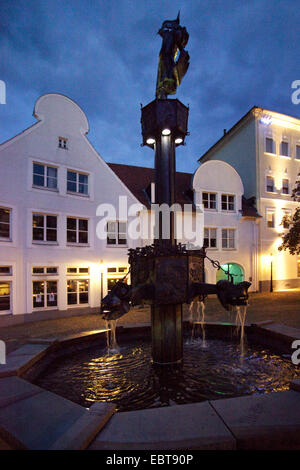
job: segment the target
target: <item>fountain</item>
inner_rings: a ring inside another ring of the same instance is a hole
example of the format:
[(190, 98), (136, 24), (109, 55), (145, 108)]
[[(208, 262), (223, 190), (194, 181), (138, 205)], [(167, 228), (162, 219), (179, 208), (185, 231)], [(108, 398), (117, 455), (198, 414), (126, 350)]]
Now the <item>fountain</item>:
[[(204, 248), (192, 250), (177, 242), (175, 238), (175, 216), (173, 210), (169, 211), (167, 218), (157, 209), (164, 204), (171, 208), (175, 202), (176, 147), (185, 143), (185, 138), (188, 134), (188, 119), (189, 109), (177, 99), (169, 99), (168, 95), (175, 93), (189, 66), (189, 55), (185, 48), (189, 38), (186, 28), (180, 26), (179, 13), (176, 20), (164, 21), (158, 33), (162, 38), (162, 46), (160, 50), (155, 99), (147, 105), (141, 108), (141, 117), (143, 144), (154, 149), (155, 155), (155, 232), (154, 243), (149, 246), (129, 250), (129, 259), (131, 279), (131, 286), (119, 281), (102, 301), (101, 312), (106, 320), (116, 319), (127, 313), (132, 305), (151, 304), (152, 358), (154, 363), (163, 364), (172, 364), (182, 361), (183, 355), (182, 326), (182, 305), (196, 300), (201, 303), (208, 294), (217, 294), (222, 306), (228, 310), (233, 306), (247, 306), (249, 282), (245, 282), (235, 285), (229, 281), (219, 281), (216, 285), (204, 283), (204, 261), (207, 256)], [(211, 260), (216, 265), (220, 270), (220, 264)], [(203, 328), (204, 318), (201, 318)]]

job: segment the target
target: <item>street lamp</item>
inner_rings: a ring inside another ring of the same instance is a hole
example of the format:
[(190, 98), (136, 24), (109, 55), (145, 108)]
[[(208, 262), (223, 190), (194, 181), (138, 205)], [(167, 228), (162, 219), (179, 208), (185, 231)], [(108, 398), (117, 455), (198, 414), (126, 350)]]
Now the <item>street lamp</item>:
[(273, 292), (273, 256), (271, 252), (270, 257), (270, 292)]

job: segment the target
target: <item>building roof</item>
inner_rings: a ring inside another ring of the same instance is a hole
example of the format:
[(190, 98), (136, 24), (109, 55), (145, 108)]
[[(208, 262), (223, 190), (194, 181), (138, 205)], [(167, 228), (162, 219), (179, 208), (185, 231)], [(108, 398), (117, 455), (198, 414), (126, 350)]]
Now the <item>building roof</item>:
[[(155, 170), (152, 168), (112, 163), (108, 163), (109, 166), (137, 199), (148, 208), (150, 208), (151, 202), (151, 183), (155, 181)], [(192, 180), (193, 174), (190, 173), (176, 172), (176, 181), (175, 185), (176, 191), (175, 198), (175, 202), (182, 206), (185, 204), (192, 204), (193, 202)], [(247, 199), (242, 196), (242, 215), (246, 217), (260, 217), (255, 207), (255, 198), (251, 198)]]

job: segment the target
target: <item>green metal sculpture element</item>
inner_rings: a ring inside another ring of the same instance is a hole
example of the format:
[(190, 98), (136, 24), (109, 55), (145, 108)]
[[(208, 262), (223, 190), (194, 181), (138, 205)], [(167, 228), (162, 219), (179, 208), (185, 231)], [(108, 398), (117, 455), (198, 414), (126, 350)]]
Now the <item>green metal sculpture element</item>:
[(166, 99), (168, 95), (175, 94), (177, 89), (189, 66), (189, 56), (188, 52), (184, 50), (189, 38), (189, 35), (185, 27), (180, 26), (179, 12), (176, 20), (168, 20), (164, 21), (158, 33), (163, 39), (159, 57), (156, 91), (156, 99)]

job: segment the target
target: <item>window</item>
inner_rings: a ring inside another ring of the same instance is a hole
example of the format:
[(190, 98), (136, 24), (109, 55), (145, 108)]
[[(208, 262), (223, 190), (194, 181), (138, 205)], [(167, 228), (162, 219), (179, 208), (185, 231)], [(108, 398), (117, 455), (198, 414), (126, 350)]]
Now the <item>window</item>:
[(272, 228), (276, 227), (275, 226), (275, 214), (274, 210), (267, 210), (266, 215), (267, 223), (267, 227)]
[(289, 180), (287, 179), (283, 179), (282, 182), (282, 193), (285, 194), (289, 194)]
[(4, 276), (8, 275), (8, 276), (12, 275), (12, 267), (10, 266), (0, 266), (0, 276)]
[(36, 186), (52, 189), (57, 189), (57, 168), (55, 167), (45, 165), (36, 163), (33, 163), (33, 185)]
[(288, 142), (284, 141), (282, 141), (280, 147), (280, 155), (283, 156), (289, 156), (289, 146)]
[(68, 267), (67, 270), (67, 274), (71, 275), (74, 274), (89, 274), (89, 268), (87, 267), (79, 267), (81, 268), (75, 267)]
[(125, 222), (113, 221), (107, 223), (107, 244), (110, 245), (126, 245), (127, 241), (127, 223)]
[(10, 235), (11, 229), (10, 230), (11, 221), (10, 223), (11, 217), (10, 218), (11, 213), (10, 209), (0, 207), (0, 239), (2, 239), (9, 240), (11, 237), (11, 233)]
[(68, 138), (60, 137), (58, 139), (58, 147), (60, 148), (67, 149), (67, 139)]
[(67, 301), (68, 305), (75, 305), (88, 304), (89, 300), (89, 292), (88, 294), (89, 281), (85, 279), (83, 280), (73, 280), (73, 279), (67, 281)]
[(33, 241), (57, 242), (57, 216), (34, 213), (33, 216)]
[(204, 246), (208, 248), (216, 248), (217, 246), (217, 229), (215, 228), (204, 228)]
[(291, 219), (292, 211), (288, 209), (282, 209), (282, 220), (281, 225), (282, 225), (284, 229), (289, 229), (290, 223), (291, 223)]
[(222, 229), (222, 248), (225, 249), (234, 249), (235, 247), (235, 229)]
[(275, 151), (275, 147), (273, 139), (269, 137), (267, 137), (265, 141), (265, 146), (266, 150), (264, 150), (268, 153), (273, 153), (274, 155)]
[(300, 144), (297, 144), (296, 147), (296, 158), (299, 159), (300, 159)]
[(35, 275), (45, 274), (48, 275), (54, 275), (58, 274), (58, 267), (33, 267), (32, 270), (32, 274)]
[(88, 244), (88, 220), (86, 219), (75, 218), (67, 217), (67, 243), (86, 244)]
[(270, 176), (267, 176), (266, 181), (266, 191), (269, 192), (274, 192), (274, 178)]
[(42, 281), (33, 281), (33, 308), (42, 308), (57, 307), (57, 281), (40, 280)]
[(9, 312), (11, 309), (11, 283), (9, 282), (0, 282), (0, 312)]
[(235, 199), (233, 195), (230, 195), (222, 194), (221, 199), (221, 203), (222, 211), (234, 211), (235, 209)]
[(297, 262), (297, 276), (300, 277), (300, 259), (298, 259)]
[(70, 192), (77, 193), (85, 195), (88, 195), (88, 175), (86, 174), (68, 170), (67, 173), (67, 191)]
[(214, 193), (209, 193), (203, 192), (202, 195), (202, 202), (205, 209), (215, 209), (217, 208), (216, 201), (216, 194)]

